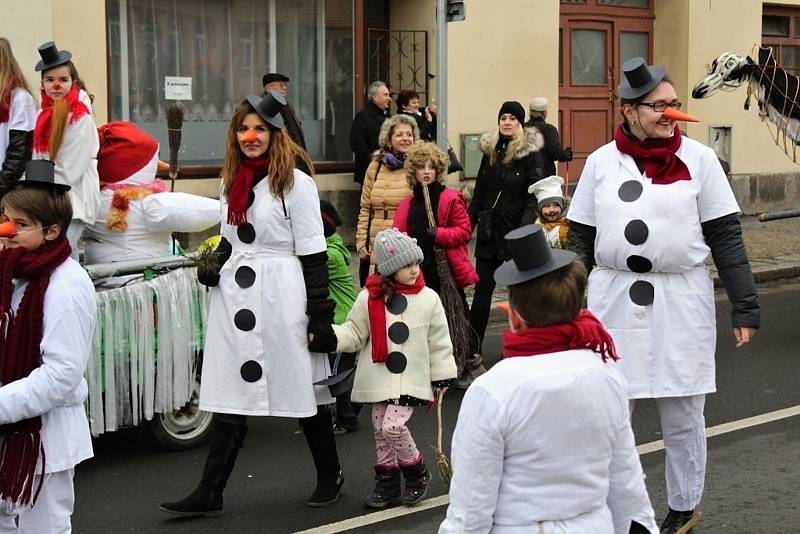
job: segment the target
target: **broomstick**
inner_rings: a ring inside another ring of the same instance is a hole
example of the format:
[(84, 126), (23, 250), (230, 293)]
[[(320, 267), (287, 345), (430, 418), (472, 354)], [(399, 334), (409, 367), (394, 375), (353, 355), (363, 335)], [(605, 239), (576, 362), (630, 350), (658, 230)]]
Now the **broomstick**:
[(171, 182), (170, 190), (174, 192), (175, 181), (177, 176), (178, 166), (177, 168), (178, 153), (181, 145), (182, 127), (184, 115), (184, 110), (179, 104), (173, 103), (166, 107), (166, 115), (170, 153), (169, 160), (169, 174)]
[(442, 444), (443, 431), (442, 406), (444, 393), (440, 393), (435, 400), (437, 404), (437, 445), (432, 447), (435, 454), (438, 471), (446, 493), (449, 493), (450, 483), (453, 473), (452, 466), (448, 457), (444, 454)]
[[(440, 298), (446, 313), (450, 336), (453, 346), (453, 351), (459, 374), (463, 369), (467, 360), (471, 359), (475, 352), (477, 335), (469, 323), (467, 317), (467, 310), (451, 271), (445, 252), (442, 248), (434, 245), (434, 252), (437, 269), (440, 280)], [(433, 229), (435, 222), (427, 184), (422, 184), (422, 189), (429, 226)]]

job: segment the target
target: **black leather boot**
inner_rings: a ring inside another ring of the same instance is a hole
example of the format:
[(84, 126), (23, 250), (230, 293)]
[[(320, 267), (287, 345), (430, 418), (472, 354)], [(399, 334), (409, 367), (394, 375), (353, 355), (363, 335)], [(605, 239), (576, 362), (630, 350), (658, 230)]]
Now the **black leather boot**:
[(668, 514), (660, 528), (660, 534), (691, 534), (694, 526), (702, 520), (702, 514), (693, 510), (685, 511), (677, 511), (670, 508)]
[(402, 503), (401, 480), (401, 474), (398, 466), (391, 466), (377, 465), (374, 467), (376, 484), (371, 494), (365, 500), (365, 505), (371, 508), (384, 508), (396, 505)]
[(336, 502), (340, 497), (344, 478), (340, 467), (330, 411), (327, 406), (318, 406), (317, 415), (299, 420), (315, 465), (317, 476), (317, 483), (314, 491), (307, 501), (308, 505), (314, 507), (322, 507)]
[(209, 444), (209, 449), (200, 483), (190, 495), (179, 501), (162, 503), (159, 510), (181, 517), (204, 516), (218, 516), (223, 514), (223, 491), (230, 476), (240, 449), (247, 433), (247, 427), (243, 415), (240, 422), (232, 422), (219, 419), (215, 420), (213, 429)]
[(405, 487), (403, 497), (403, 504), (408, 505), (413, 505), (419, 503), (425, 496), (431, 479), (430, 474), (425, 465), (421, 451), (417, 462), (409, 466), (405, 466), (401, 465), (400, 468), (405, 479)]

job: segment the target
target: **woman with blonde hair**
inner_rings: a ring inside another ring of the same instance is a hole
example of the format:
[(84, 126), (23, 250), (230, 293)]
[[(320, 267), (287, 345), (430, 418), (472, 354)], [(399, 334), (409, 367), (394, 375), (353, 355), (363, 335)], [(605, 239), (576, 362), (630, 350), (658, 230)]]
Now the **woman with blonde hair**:
[(34, 99), (28, 87), (23, 74), (13, 54), (10, 43), (6, 38), (0, 37), (0, 197), (16, 183), (24, 172), (25, 164), (31, 158), (32, 138), (36, 117), (36, 107)]
[(77, 260), (79, 256), (78, 243), (85, 227), (94, 223), (100, 208), (100, 192), (96, 158), (99, 148), (99, 138), (92, 114), (90, 99), (83, 90), (84, 86), (80, 80), (70, 52), (65, 50), (59, 51), (54, 42), (47, 42), (38, 48), (41, 59), (35, 66), (36, 72), (41, 72), (42, 97), (42, 107), (36, 120), (33, 142), (33, 159), (46, 159), (54, 162), (56, 176), (61, 182), (71, 186), (69, 195), (73, 210), (73, 219), (66, 234), (72, 249), (72, 257)]
[(358, 222), (356, 234), (356, 248), (364, 266), (369, 259), (368, 269), (361, 268), (359, 275), (362, 287), (369, 272), (375, 265), (375, 261), (371, 254), (375, 236), (382, 230), (391, 227), (397, 208), (401, 202), (411, 194), (411, 188), (406, 178), (406, 173), (403, 167), (407, 152), (413, 143), (419, 140), (419, 128), (415, 119), (406, 115), (396, 115), (383, 122), (379, 136), (379, 149), (373, 156), (373, 160), (367, 169), (362, 189)]
[(223, 492), (247, 433), (247, 416), (298, 417), (318, 473), (316, 489), (306, 503), (310, 506), (324, 506), (338, 500), (343, 482), (328, 404), (334, 402), (327, 387), (313, 384), (329, 376), (328, 357), (318, 346), (335, 340), (332, 327), (335, 303), (329, 299), (326, 245), (316, 186), (312, 177), (297, 168), (297, 160), (310, 167), (309, 157), (286, 133), (280, 111), (287, 103), (280, 93), (272, 92), (263, 97), (251, 95), (237, 106), (228, 129), (221, 193), (222, 239), (217, 250), (218, 268), (199, 268), (198, 279), (211, 288), (200, 397), (200, 409), (217, 413), (200, 485), (186, 498), (161, 505), (161, 510), (179, 516), (211, 516), (223, 513)]

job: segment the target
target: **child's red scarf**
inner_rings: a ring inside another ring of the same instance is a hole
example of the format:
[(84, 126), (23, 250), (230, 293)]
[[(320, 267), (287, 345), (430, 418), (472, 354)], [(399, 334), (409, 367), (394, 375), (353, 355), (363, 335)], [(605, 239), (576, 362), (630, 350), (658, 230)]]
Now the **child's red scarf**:
[(615, 361), (619, 359), (617, 355), (612, 337), (602, 324), (590, 311), (583, 309), (576, 320), (569, 323), (539, 327), (529, 327), (514, 333), (509, 330), (503, 331), (503, 358), (546, 354), (574, 349), (590, 349), (600, 355), (605, 363), (609, 358)]
[(268, 172), (271, 159), (265, 156), (265, 157), (254, 159), (243, 157), (238, 166), (236, 172), (231, 188), (228, 194), (228, 208), (227, 223), (231, 225), (238, 226), (247, 222), (248, 197), (253, 185), (255, 178), (265, 177)]
[(663, 185), (672, 183), (681, 180), (692, 180), (687, 165), (675, 154), (682, 144), (682, 136), (678, 127), (676, 126), (672, 136), (665, 139), (647, 139), (643, 141), (633, 140), (625, 133), (621, 124), (615, 131), (615, 142), (618, 150), (633, 157), (644, 164), (646, 175), (651, 179), (653, 184)]
[[(367, 277), (366, 286), (368, 293), (368, 311), (372, 349), (372, 357), (373, 363), (384, 363), (388, 361), (388, 344), (387, 340), (385, 298), (382, 285), (384, 278), (379, 275), (374, 274)], [(394, 294), (418, 294), (425, 286), (424, 278), (421, 271), (414, 285), (407, 285), (394, 282)]]
[[(54, 100), (51, 98), (42, 90), (41, 94), (42, 104), (42, 108), (37, 118), (34, 133), (34, 151), (41, 153), (48, 153), (52, 127), (52, 121)], [(85, 115), (91, 113), (86, 105), (79, 100), (79, 88), (74, 84), (65, 99), (69, 109), (69, 123), (73, 124)]]
[[(45, 294), (53, 271), (70, 257), (71, 250), (68, 240), (64, 236), (54, 241), (48, 241), (33, 252), (21, 247), (3, 250), (0, 254), (0, 383), (6, 385), (26, 377), (40, 365), (43, 328), (43, 310)], [(42, 457), (42, 475), (44, 474), (45, 452), (41, 442), (42, 417), (39, 416), (0, 426), (0, 498), (24, 504), (35, 503), (43, 481), (42, 477), (34, 494), (33, 482), (38, 458)], [(11, 303), (14, 286), (13, 279), (26, 279), (28, 283), (15, 315), (12, 310)]]

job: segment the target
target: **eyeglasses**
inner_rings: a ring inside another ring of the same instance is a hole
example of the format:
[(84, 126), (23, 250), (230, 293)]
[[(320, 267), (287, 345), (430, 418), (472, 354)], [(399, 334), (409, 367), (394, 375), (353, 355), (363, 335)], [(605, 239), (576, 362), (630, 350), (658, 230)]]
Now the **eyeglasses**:
[(683, 103), (677, 100), (672, 102), (666, 103), (668, 102), (641, 102), (636, 106), (647, 106), (651, 108), (656, 112), (660, 113), (665, 111), (669, 107), (676, 109), (680, 109)]

